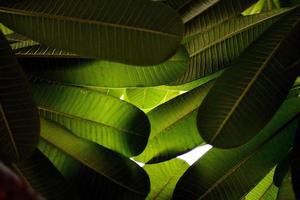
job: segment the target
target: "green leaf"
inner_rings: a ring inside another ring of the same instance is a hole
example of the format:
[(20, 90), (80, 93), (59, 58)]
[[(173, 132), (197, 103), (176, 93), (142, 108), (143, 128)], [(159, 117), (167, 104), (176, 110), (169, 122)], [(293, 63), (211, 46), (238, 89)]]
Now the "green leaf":
[(166, 103), (159, 106), (147, 113), (151, 126), (151, 133), (145, 150), (135, 158), (135, 160), (146, 163), (154, 163), (164, 161), (177, 156), (186, 152), (202, 144), (204, 140), (199, 136), (196, 124), (197, 109), (213, 84), (213, 82), (209, 82), (194, 89), (189, 92), (179, 96)]
[(188, 3), (182, 8), (178, 11), (179, 13), (182, 17), (183, 22), (186, 23), (193, 19), (197, 16), (211, 7), (219, 2), (221, 0), (193, 0)]
[(273, 183), (273, 177), (275, 168), (272, 169), (256, 186), (241, 200), (276, 200), (278, 189)]
[(147, 175), (142, 168), (127, 158), (107, 149), (86, 140), (73, 135), (65, 129), (62, 128), (48, 121), (41, 120), (41, 126), (42, 128), (41, 135), (43, 139), (39, 144), (39, 148), (66, 178), (71, 186), (73, 191), (77, 191), (80, 195), (80, 199), (87, 199), (91, 200), (96, 199), (144, 199), (149, 191), (150, 183)]
[(224, 148), (236, 147), (245, 143), (255, 136), (266, 124), (272, 117), (285, 99), (297, 76), (296, 72), (289, 68), (299, 60), (300, 50), (300, 41), (298, 37), (300, 30), (300, 6), (289, 14), (284, 17), (262, 36), (242, 54), (232, 67), (227, 70), (216, 82), (204, 100), (199, 109), (197, 119), (198, 128), (204, 140), (208, 143), (214, 146)]
[(215, 26), (216, 26), (228, 20), (240, 15), (241, 12), (257, 1), (258, 0), (242, 0), (244, 1), (236, 0), (221, 0), (221, 1), (208, 9), (204, 12), (200, 14), (192, 20), (185, 24), (185, 34), (184, 32), (185, 37), (190, 37), (192, 36), (208, 30)]
[(129, 89), (131, 88), (126, 89), (126, 96), (125, 100), (140, 108), (140, 109), (147, 110), (152, 109), (160, 104), (165, 102), (172, 98), (178, 96), (180, 91), (176, 91), (164, 90), (158, 87), (150, 87), (148, 88), (139, 88)]
[(186, 172), (179, 181), (174, 192), (174, 199), (206, 199), (213, 199), (232, 200), (239, 199), (249, 192), (282, 158), (286, 156), (293, 143), (296, 128), (299, 121), (299, 116), (293, 117), (299, 113), (300, 106), (299, 102), (299, 98), (293, 98), (286, 101), (270, 123), (253, 139), (246, 144), (240, 147), (228, 150), (214, 148), (208, 152), (202, 157), (190, 168)]
[(185, 44), (190, 56), (190, 61), (187, 71), (173, 84), (180, 84), (194, 80), (208, 75), (209, 74), (216, 72), (227, 67), (244, 52), (245, 49), (258, 38), (285, 13), (286, 13), (291, 9), (280, 9), (261, 14), (249, 16), (241, 16), (227, 21), (207, 31), (189, 38), (190, 41)]
[(291, 152), (284, 158), (283, 158), (277, 166), (274, 174), (273, 181), (275, 186), (280, 187), (286, 175), (290, 168), (290, 162), (291, 156)]
[(36, 82), (32, 84), (34, 97), (39, 107), (40, 115), (50, 120), (57, 122), (75, 134), (86, 139), (90, 140), (129, 157), (139, 154), (145, 148), (148, 138), (150, 130), (150, 125), (146, 115), (139, 109), (117, 98), (98, 92), (82, 88)]
[(150, 178), (150, 182), (151, 188), (150, 192), (147, 197), (146, 200), (170, 200), (172, 196), (175, 186), (179, 179), (188, 168), (189, 166), (186, 162), (180, 159), (176, 158), (168, 161), (156, 164), (148, 164), (144, 166), (144, 168)]
[(277, 195), (277, 200), (296, 200), (296, 199), (292, 185), (292, 181), (291, 172), (289, 171), (285, 177), (281, 186), (279, 189), (278, 196)]
[(13, 54), (12, 50), (10, 48), (8, 43), (0, 31), (0, 53), (1, 57), (0, 62), (0, 128), (1, 132), (0, 137), (0, 159), (8, 162), (20, 160), (28, 158), (34, 150), (39, 138), (39, 119), (37, 110), (30, 91), (29, 86), (24, 73)]
[(8, 28), (1, 23), (0, 24), (0, 31), (5, 35), (13, 33), (13, 31)]
[[(64, 1), (56, 0), (49, 1), (45, 0), (37, 2), (34, 0), (26, 0), (21, 3), (11, 6), (0, 6), (0, 14), (1, 22), (15, 31), (47, 46), (54, 47), (84, 56), (125, 63), (135, 65), (153, 65), (161, 63), (171, 57), (179, 47), (180, 42), (182, 38), (183, 26), (179, 15), (173, 10), (163, 4), (146, 0), (132, 0), (128, 1), (112, 0), (88, 0), (84, 1), (78, 0), (68, 0)], [(41, 30), (42, 32), (33, 30)]]
[(76, 199), (78, 199), (75, 191), (71, 191), (71, 189), (64, 178), (51, 162), (37, 149), (30, 158), (17, 164), (13, 164), (12, 168), (27, 184), (29, 186), (39, 193), (44, 197), (50, 200)]
[(278, 0), (260, 0), (255, 4), (253, 5), (241, 14), (246, 15), (250, 15), (257, 14), (263, 12), (265, 12), (271, 10), (280, 8), (280, 1)]
[(66, 83), (66, 84), (103, 87), (115, 88), (126, 87), (154, 86), (159, 85), (166, 84), (177, 79), (186, 69), (188, 65), (188, 54), (183, 46), (172, 58), (167, 61), (156, 66), (139, 67), (99, 60), (75, 59), (23, 59), (21, 62), (27, 71), (35, 76), (45, 79)]

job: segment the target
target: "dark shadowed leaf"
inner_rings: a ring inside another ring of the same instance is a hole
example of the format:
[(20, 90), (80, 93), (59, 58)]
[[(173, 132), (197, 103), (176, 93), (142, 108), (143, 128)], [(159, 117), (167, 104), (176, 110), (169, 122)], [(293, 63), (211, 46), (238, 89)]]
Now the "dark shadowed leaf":
[(12, 51), (10, 48), (8, 43), (0, 31), (0, 53), (1, 57), (0, 62), (0, 128), (1, 132), (0, 137), (0, 159), (8, 161), (15, 161), (28, 158), (34, 150), (39, 138), (39, 119), (37, 110), (33, 100), (29, 86), (24, 73), (14, 56)]
[(183, 74), (188, 65), (188, 55), (184, 47), (181, 47), (177, 53), (167, 61), (155, 66), (140, 67), (105, 61), (100, 60), (82, 59), (59, 59), (61, 58), (53, 59), (24, 59), (20, 61), (28, 73), (41, 78), (65, 83), (75, 85), (83, 85), (114, 88), (126, 87), (130, 87), (153, 86), (166, 84), (176, 80), (179, 76)]
[[(183, 26), (179, 15), (173, 10), (163, 4), (146, 0), (64, 0), (66, 1), (54, 0), (50, 1), (42, 0), (38, 2), (34, 0), (25, 0), (20, 3), (13, 6), (0, 6), (0, 12), (1, 22), (15, 31), (43, 44), (48, 46), (70, 51), (70, 52), (90, 57), (137, 65), (152, 65), (160, 63), (171, 57), (179, 47), (180, 42), (182, 38)], [(40, 31), (31, 31), (34, 30), (42, 30), (42, 35)]]
[(150, 182), (151, 188), (150, 192), (147, 197), (146, 200), (170, 200), (172, 199), (172, 195), (176, 184), (179, 179), (188, 168), (189, 166), (186, 162), (180, 159), (176, 158), (168, 161), (156, 164), (148, 164), (144, 166), (144, 168), (150, 178)]
[(34, 97), (39, 107), (40, 115), (50, 120), (57, 122), (78, 136), (85, 138), (129, 157), (136, 155), (143, 151), (147, 143), (150, 132), (150, 125), (147, 116), (140, 110), (132, 105), (125, 102), (117, 98), (95, 91), (83, 88), (36, 82), (32, 84), (33, 92)]
[(185, 34), (184, 32), (185, 37), (189, 37), (208, 30), (213, 27), (222, 23), (230, 19), (240, 15), (241, 12), (247, 8), (252, 4), (256, 2), (256, 0), (242, 0), (244, 1), (236, 0), (221, 0), (221, 1), (203, 12), (196, 17), (191, 20), (187, 23), (185, 25)]
[(199, 106), (213, 84), (213, 81), (211, 81), (175, 98), (170, 101), (163, 104), (150, 111), (147, 115), (150, 121), (151, 127), (151, 133), (145, 150), (134, 159), (146, 163), (154, 163), (164, 161), (182, 154), (202, 144), (204, 142), (198, 133), (196, 123), (197, 110)]
[(221, 0), (192, 0), (178, 11), (179, 13), (182, 17), (183, 22), (186, 23), (196, 17), (200, 14), (214, 5), (220, 1)]
[(289, 170), (284, 179), (279, 189), (278, 196), (277, 195), (277, 200), (297, 200), (295, 196), (292, 184), (292, 178), (290, 170)]
[(176, 187), (174, 199), (207, 199), (216, 200), (214, 199), (232, 200), (239, 199), (249, 192), (279, 161), (287, 155), (293, 143), (295, 133), (299, 120), (298, 114), (300, 110), (299, 91), (298, 95), (292, 96), (286, 100), (273, 118), (259, 134), (248, 143), (240, 147), (232, 149), (222, 149), (214, 148), (207, 153), (190, 168), (179, 181)]
[(98, 199), (110, 199), (115, 200), (124, 199), (144, 199), (149, 191), (150, 187), (149, 179), (145, 171), (132, 161), (127, 158), (122, 156), (119, 154), (88, 141), (73, 135), (65, 129), (49, 121), (41, 120), (41, 135), (42, 139), (39, 145), (39, 148), (49, 159), (64, 176), (67, 179), (73, 190), (78, 192), (80, 196), (80, 199), (87, 199), (91, 200)]
[(189, 41), (184, 44), (189, 53), (190, 61), (188, 68), (185, 72), (174, 84), (180, 84), (204, 77), (208, 75), (230, 66), (230, 65), (235, 59), (239, 57), (242, 52), (273, 24), (284, 14), (291, 10), (289, 9), (280, 9), (269, 12), (245, 17), (241, 16), (227, 21), (207, 31), (201, 33), (189, 38)]
[(299, 37), (300, 31), (300, 6), (279, 21), (268, 31), (264, 34), (242, 54), (235, 64), (225, 72), (216, 82), (204, 100), (199, 109), (197, 119), (198, 128), (204, 140), (208, 143), (217, 147), (228, 148), (238, 146), (244, 144), (257, 134), (266, 124), (272, 117), (285, 99), (297, 76), (296, 72), (289, 68), (299, 60), (300, 48), (300, 41)]
[(287, 172), (289, 171), (290, 167), (291, 152), (284, 158), (283, 158), (277, 166), (274, 174), (273, 181), (275, 186), (280, 187), (283, 181), (286, 176)]
[(244, 198), (243, 196), (242, 200), (276, 200), (278, 191), (278, 189), (273, 183), (274, 168), (255, 186)]
[(292, 183), (296, 198), (299, 199), (300, 197), (300, 122), (298, 128), (298, 129), (294, 144), (294, 148), (291, 153), (291, 168)]
[(40, 194), (47, 199), (52, 200), (58, 200), (71, 199), (77, 200), (78, 194), (77, 196), (76, 191), (71, 191), (70, 187), (67, 183), (65, 179), (50, 161), (37, 149), (30, 158), (26, 160), (16, 164), (12, 164), (12, 169), (31, 187)]

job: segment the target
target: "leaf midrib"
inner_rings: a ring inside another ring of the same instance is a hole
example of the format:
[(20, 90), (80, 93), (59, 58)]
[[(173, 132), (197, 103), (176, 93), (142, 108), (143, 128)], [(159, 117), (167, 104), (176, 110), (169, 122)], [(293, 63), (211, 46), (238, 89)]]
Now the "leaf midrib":
[(47, 18), (64, 21), (70, 21), (75, 22), (88, 24), (92, 24), (98, 26), (103, 26), (129, 30), (133, 31), (137, 31), (155, 34), (158, 35), (171, 37), (176, 38), (181, 38), (178, 35), (159, 31), (139, 27), (135, 27), (127, 25), (115, 24), (107, 22), (103, 22), (94, 20), (83, 19), (76, 17), (67, 16), (59, 15), (55, 15), (47, 13), (38, 12), (34, 11), (26, 11), (21, 9), (2, 7), (0, 7), (0, 13), (10, 14), (15, 15), (20, 15), (30, 17), (36, 17)]
[[(286, 39), (286, 36), (281, 39), (270, 54), (262, 64), (259, 68), (258, 70), (247, 85), (245, 89), (244, 89), (242, 93), (237, 100), (235, 104), (234, 104), (229, 112), (224, 119), (219, 127), (216, 132), (210, 140), (210, 143), (213, 143), (216, 138), (217, 137), (218, 137), (220, 133), (232, 115), (238, 107), (239, 106), (241, 102), (249, 91), (250, 89), (256, 81), (260, 76), (261, 74), (265, 69), (268, 65), (270, 61)], [(290, 30), (293, 30), (295, 26), (299, 23), (300, 19), (299, 19), (291, 26)]]
[(64, 117), (69, 118), (72, 120), (77, 120), (94, 124), (98, 124), (101, 126), (103, 126), (114, 130), (121, 134), (122, 134), (122, 132), (133, 135), (145, 138), (145, 136), (140, 134), (139, 133), (128, 130), (126, 130), (111, 126), (98, 121), (94, 121), (89, 119), (83, 118), (79, 116), (72, 114), (59, 111), (54, 108), (43, 106), (40, 105), (38, 108), (43, 111), (51, 113), (55, 113), (56, 114)]
[[(190, 57), (193, 57), (202, 52), (228, 39), (234, 37), (232, 36), (238, 35), (238, 34), (246, 31), (250, 29), (250, 28), (270, 19), (278, 17), (280, 15), (284, 14), (286, 10), (290, 10), (288, 9), (284, 9), (284, 10), (279, 12), (274, 15), (271, 15), (266, 18), (264, 18), (248, 25), (241, 28), (237, 30), (236, 29), (229, 34), (226, 35), (207, 45), (190, 55)], [(201, 35), (207, 32), (212, 31), (210, 30), (208, 31), (204, 31), (206, 32), (201, 33)], [(274, 19), (275, 21), (280, 19)], [(242, 18), (241, 16), (240, 18)], [(196, 40), (195, 38), (194, 40)], [(191, 43), (190, 41), (189, 43)]]

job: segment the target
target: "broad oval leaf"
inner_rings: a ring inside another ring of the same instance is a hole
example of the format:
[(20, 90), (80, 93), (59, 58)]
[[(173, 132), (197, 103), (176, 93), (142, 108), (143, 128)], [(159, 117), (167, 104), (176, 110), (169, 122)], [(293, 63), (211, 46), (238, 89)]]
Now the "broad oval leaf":
[(57, 122), (78, 136), (85, 138), (129, 157), (139, 154), (146, 146), (150, 132), (150, 125), (147, 116), (140, 110), (132, 105), (125, 102), (117, 98), (95, 91), (87, 89), (54, 84), (49, 84), (37, 81), (38, 82), (32, 84), (34, 98), (38, 104), (40, 115), (50, 120)]
[[(186, 172), (181, 178), (177, 184), (173, 198), (176, 199), (199, 199), (197, 200), (207, 199), (216, 200), (214, 199), (232, 200), (239, 199), (249, 192), (281, 159), (287, 155), (289, 150), (292, 146), (296, 129), (299, 122), (299, 115), (295, 116), (299, 112), (300, 106), (298, 97), (296, 106), (289, 108), (295, 99), (288, 100), (281, 110), (265, 128), (261, 133), (248, 143), (240, 147), (228, 150), (214, 148), (207, 153), (202, 157), (190, 168)], [(293, 110), (297, 107), (297, 111)]]
[[(54, 0), (50, 1), (44, 0), (37, 2), (34, 0), (26, 0), (13, 6), (0, 6), (0, 12), (1, 22), (15, 31), (43, 44), (52, 47), (54, 47), (74, 53), (90, 57), (136, 65), (154, 65), (163, 62), (172, 56), (179, 47), (180, 42), (182, 38), (183, 25), (179, 15), (173, 10), (163, 4), (146, 0), (65, 0), (67, 1)], [(43, 30), (43, 35), (38, 31), (31, 30)]]
[(16, 161), (28, 158), (34, 150), (39, 138), (39, 119), (37, 109), (32, 97), (26, 77), (14, 56), (12, 51), (10, 48), (8, 43), (0, 31), (0, 53), (1, 57), (0, 62), (0, 131), (0, 159), (7, 161)]
[(76, 191), (71, 191), (70, 185), (66, 181), (65, 179), (50, 161), (38, 150), (36, 150), (29, 159), (19, 162), (15, 164), (12, 164), (12, 168), (16, 173), (18, 175), (32, 188), (40, 194), (47, 199), (52, 200), (58, 200), (71, 199), (78, 200), (78, 194), (76, 194)]
[(145, 171), (135, 163), (129, 159), (119, 154), (76, 136), (72, 134), (65, 129), (51, 122), (45, 120), (41, 120), (41, 135), (42, 139), (39, 145), (39, 148), (49, 159), (65, 177), (71, 186), (73, 190), (78, 192), (81, 199), (87, 199), (91, 200), (98, 199), (144, 199), (149, 191), (150, 187), (149, 179)]
[(300, 41), (299, 37), (300, 31), (300, 6), (284, 17), (262, 36), (241, 55), (237, 62), (222, 75), (216, 82), (204, 100), (199, 109), (197, 119), (197, 123), (200, 134), (206, 142), (216, 147), (227, 148), (238, 146), (244, 144), (257, 134), (266, 124), (272, 117), (285, 99), (297, 76), (296, 71), (291, 69), (294, 64), (298, 62), (300, 51)]
[(41, 78), (74, 85), (94, 86), (101, 87), (117, 88), (124, 87), (130, 87), (153, 86), (167, 84), (175, 80), (184, 73), (188, 65), (188, 55), (184, 47), (181, 47), (178, 51), (172, 58), (165, 62), (155, 66), (151, 66), (141, 67), (99, 60), (83, 59), (59, 59), (61, 58), (53, 59), (24, 59), (20, 61), (28, 73)]
[(188, 38), (185, 39), (190, 40), (185, 43), (185, 45), (190, 57), (190, 62), (186, 71), (181, 77), (172, 84), (180, 84), (192, 81), (208, 75), (230, 66), (230, 64), (240, 56), (245, 50), (250, 45), (257, 39), (273, 24), (285, 13), (286, 13), (291, 9), (278, 9), (265, 13), (249, 16), (240, 16), (225, 22), (213, 28)]
[(146, 200), (168, 200), (172, 199), (172, 195), (176, 184), (179, 179), (183, 174), (189, 167), (189, 165), (184, 161), (180, 159), (176, 158), (168, 161), (155, 164), (148, 164), (144, 166), (144, 169), (147, 173), (150, 179), (150, 182), (151, 188), (150, 192), (146, 198)]
[(205, 84), (204, 84), (157, 107), (148, 113), (147, 113), (151, 126), (151, 130), (147, 146), (143, 152), (135, 158), (135, 160), (146, 163), (155, 163), (167, 160), (173, 158), (186, 152), (202, 144), (204, 140), (199, 136), (196, 124), (197, 109), (213, 84), (213, 80)]

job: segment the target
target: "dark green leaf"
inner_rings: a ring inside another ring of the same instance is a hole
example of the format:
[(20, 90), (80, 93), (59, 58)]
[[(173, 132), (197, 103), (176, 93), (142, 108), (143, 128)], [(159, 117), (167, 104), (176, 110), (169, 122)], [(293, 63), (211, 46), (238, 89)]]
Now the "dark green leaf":
[(75, 134), (104, 146), (129, 157), (136, 155), (143, 151), (147, 143), (150, 130), (149, 120), (143, 112), (137, 108), (117, 98), (98, 92), (82, 88), (73, 87), (53, 84), (49, 84), (36, 82), (32, 84), (34, 97), (39, 107), (40, 115), (50, 120), (57, 122)]
[(186, 23), (194, 18), (203, 12), (219, 2), (221, 0), (193, 0), (191, 1), (178, 11), (179, 13), (182, 17), (183, 22)]
[(200, 33), (209, 30), (209, 29), (226, 21), (240, 15), (241, 12), (247, 8), (252, 4), (256, 2), (256, 0), (221, 0), (221, 1), (208, 9), (204, 12), (200, 14), (192, 20), (185, 24), (185, 34), (184, 32), (185, 37), (189, 37)]
[(235, 64), (224, 73), (218, 80), (204, 100), (199, 109), (197, 120), (198, 128), (204, 140), (208, 143), (217, 147), (228, 148), (238, 146), (244, 144), (257, 134), (266, 124), (272, 117), (285, 99), (297, 76), (296, 72), (290, 69), (293, 64), (299, 60), (300, 50), (300, 41), (299, 37), (300, 31), (300, 6), (284, 17), (262, 36), (243, 53)]
[(37, 110), (32, 98), (31, 91), (29, 90), (29, 86), (24, 73), (14, 56), (12, 51), (10, 48), (8, 43), (0, 31), (0, 57), (1, 55), (0, 64), (0, 132), (0, 159), (8, 161), (15, 161), (28, 158), (34, 150), (39, 138), (39, 119)]
[(291, 173), (289, 170), (283, 181), (280, 188), (278, 193), (277, 200), (297, 200), (295, 196), (294, 191), (292, 185), (292, 178)]
[(214, 148), (207, 153), (188, 170), (180, 180), (175, 189), (175, 199), (213, 199), (232, 200), (239, 199), (246, 194), (283, 158), (287, 155), (293, 143), (294, 136), (299, 119), (295, 117), (300, 111), (300, 106), (299, 95), (295, 97), (291, 97), (285, 101), (274, 117), (260, 133), (248, 143), (240, 147), (232, 149), (222, 149)]
[(150, 192), (147, 197), (146, 200), (170, 200), (172, 196), (175, 186), (179, 179), (188, 168), (189, 166), (186, 162), (180, 159), (176, 158), (168, 161), (156, 164), (148, 164), (144, 166), (145, 171), (146, 171), (150, 178), (150, 182), (151, 188)]
[(255, 187), (244, 197), (243, 196), (242, 200), (276, 200), (278, 189), (273, 183), (273, 177), (275, 168), (273, 168)]
[(75, 59), (27, 59), (21, 60), (22, 64), (29, 73), (41, 78), (65, 83), (75, 85), (83, 85), (114, 88), (127, 87), (156, 86), (169, 83), (175, 80), (184, 73), (188, 65), (188, 54), (183, 46), (172, 58), (167, 61), (156, 66), (139, 67), (99, 60)]
[(299, 122), (298, 129), (294, 144), (294, 148), (291, 153), (291, 168), (292, 183), (296, 198), (299, 199), (300, 197), (300, 158), (299, 154), (300, 150), (300, 124)]
[(154, 65), (163, 62), (172, 56), (179, 47), (180, 42), (182, 38), (183, 26), (179, 15), (173, 10), (163, 4), (146, 0), (67, 0), (63, 1), (57, 0), (42, 0), (38, 2), (35, 0), (25, 0), (20, 3), (13, 6), (0, 6), (0, 12), (1, 22), (17, 32), (50, 47), (54, 47), (74, 53), (90, 57), (136, 65)]
[(76, 191), (71, 191), (69, 186), (64, 178), (51, 162), (37, 149), (30, 158), (22, 162), (13, 165), (12, 169), (13, 168), (18, 175), (31, 187), (38, 192), (44, 197), (50, 200), (65, 200), (70, 199), (74, 200), (78, 199), (76, 195)]
[(185, 45), (189, 53), (190, 61), (188, 68), (184, 74), (172, 84), (180, 84), (204, 77), (210, 74), (218, 71), (226, 67), (229, 67), (232, 62), (239, 57), (242, 52), (252, 43), (284, 14), (288, 12), (291, 9), (280, 9), (265, 13), (246, 17), (242, 16), (229, 20), (207, 31), (189, 38), (189, 41)]
[(43, 139), (39, 144), (39, 148), (50, 160), (64, 176), (68, 181), (74, 191), (76, 191), (80, 194), (80, 198), (89, 200), (98, 199), (110, 199), (115, 200), (124, 199), (144, 199), (149, 191), (150, 183), (147, 175), (142, 168), (129, 159), (100, 146), (71, 134), (71, 133), (57, 125), (48, 121), (41, 120), (41, 135)]
[(291, 154), (290, 152), (285, 158), (283, 158), (277, 166), (274, 174), (273, 181), (275, 186), (280, 187), (286, 175), (290, 168), (290, 164)]

